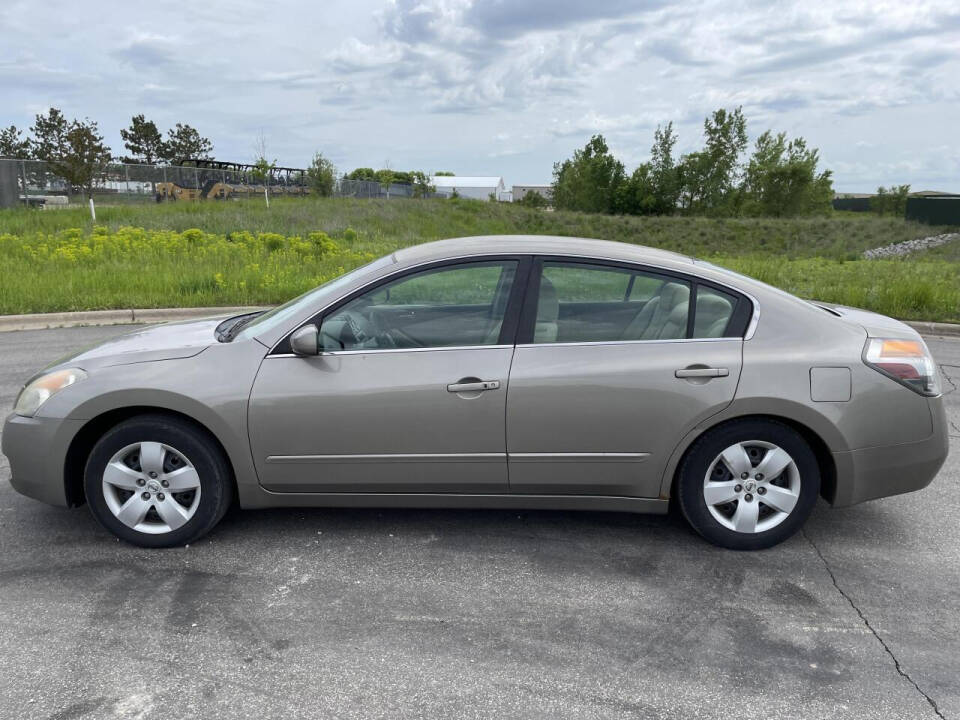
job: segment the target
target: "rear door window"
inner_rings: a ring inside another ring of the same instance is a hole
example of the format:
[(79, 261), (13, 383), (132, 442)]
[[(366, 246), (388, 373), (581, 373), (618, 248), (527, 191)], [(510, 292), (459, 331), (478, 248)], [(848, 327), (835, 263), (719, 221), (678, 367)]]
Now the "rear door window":
[(537, 343), (672, 339), (686, 337), (691, 285), (687, 281), (631, 268), (575, 262), (545, 261), (541, 274), (533, 341)]
[(736, 297), (731, 294), (703, 285), (698, 284), (693, 334), (693, 338), (712, 338), (725, 337), (729, 325), (738, 301)]

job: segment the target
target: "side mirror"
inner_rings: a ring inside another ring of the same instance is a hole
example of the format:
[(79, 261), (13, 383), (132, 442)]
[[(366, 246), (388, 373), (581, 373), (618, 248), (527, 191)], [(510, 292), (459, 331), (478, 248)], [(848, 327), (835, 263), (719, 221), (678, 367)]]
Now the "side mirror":
[(290, 337), (290, 346), (293, 353), (299, 356), (315, 356), (319, 354), (319, 331), (316, 325), (312, 324), (300, 328), (293, 333)]

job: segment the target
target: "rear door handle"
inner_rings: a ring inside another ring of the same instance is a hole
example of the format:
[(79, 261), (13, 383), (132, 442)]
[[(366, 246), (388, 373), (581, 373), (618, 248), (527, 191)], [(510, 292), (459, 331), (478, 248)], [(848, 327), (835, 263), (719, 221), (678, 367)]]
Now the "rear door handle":
[(726, 368), (684, 368), (675, 371), (675, 377), (680, 378), (691, 378), (704, 377), (708, 378), (729, 376), (729, 370)]
[(490, 380), (488, 381), (465, 382), (449, 384), (447, 386), (447, 391), (452, 393), (475, 392), (500, 389), (500, 380)]

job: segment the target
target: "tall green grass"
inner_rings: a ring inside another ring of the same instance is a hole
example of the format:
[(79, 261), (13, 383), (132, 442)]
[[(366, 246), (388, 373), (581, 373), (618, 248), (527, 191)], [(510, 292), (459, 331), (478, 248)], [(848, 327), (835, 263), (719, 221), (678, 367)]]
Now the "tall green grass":
[(899, 220), (847, 214), (805, 219), (734, 219), (617, 217), (534, 210), (513, 205), (464, 200), (422, 200), (276, 199), (269, 209), (254, 201), (106, 207), (98, 208), (98, 224), (92, 225), (84, 208), (0, 211), (0, 314), (135, 307), (276, 304), (369, 260), (401, 247), (445, 237), (491, 234), (551, 234), (601, 238), (659, 247), (708, 259), (805, 297), (862, 307), (905, 319), (960, 321), (960, 263), (949, 248), (918, 254), (914, 259), (865, 261), (857, 258), (864, 249), (944, 231)]
[[(464, 199), (442, 200), (276, 198), (269, 208), (255, 200), (109, 206), (97, 208), (97, 224), (112, 230), (127, 226), (180, 231), (193, 228), (221, 235), (240, 230), (298, 235), (318, 230), (334, 236), (351, 226), (366, 238), (403, 246), (440, 238), (489, 234), (551, 234), (597, 238), (649, 245), (694, 255), (725, 254), (772, 254), (789, 257), (824, 257), (854, 260), (863, 250), (932, 234), (941, 230), (898, 219), (859, 213), (838, 213), (820, 217), (781, 219), (612, 216), (538, 210), (509, 203), (495, 203)], [(21, 209), (0, 211), (0, 233), (26, 235), (92, 226), (87, 208), (80, 206), (42, 211)]]
[(867, 309), (901, 319), (960, 322), (960, 263), (952, 262), (892, 260), (864, 260), (846, 261), (821, 258), (806, 258), (783, 261), (764, 256), (712, 257), (711, 261), (802, 297)]

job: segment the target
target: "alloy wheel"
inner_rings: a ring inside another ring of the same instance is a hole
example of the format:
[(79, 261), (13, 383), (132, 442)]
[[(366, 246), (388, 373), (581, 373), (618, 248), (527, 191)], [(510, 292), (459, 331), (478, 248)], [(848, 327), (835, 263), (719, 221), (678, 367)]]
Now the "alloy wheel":
[(201, 493), (200, 478), (194, 466), (184, 454), (166, 444), (146, 441), (127, 446), (115, 453), (107, 464), (102, 477), (103, 495), (110, 512), (125, 525), (139, 532), (151, 534), (169, 533), (181, 527), (194, 516), (199, 506)]
[(770, 442), (751, 440), (733, 444), (721, 452), (709, 466), (703, 481), (703, 498), (710, 513), (721, 525), (733, 531), (748, 534), (760, 533), (774, 528), (788, 518), (798, 502), (801, 486), (801, 477), (795, 461), (784, 449)]

